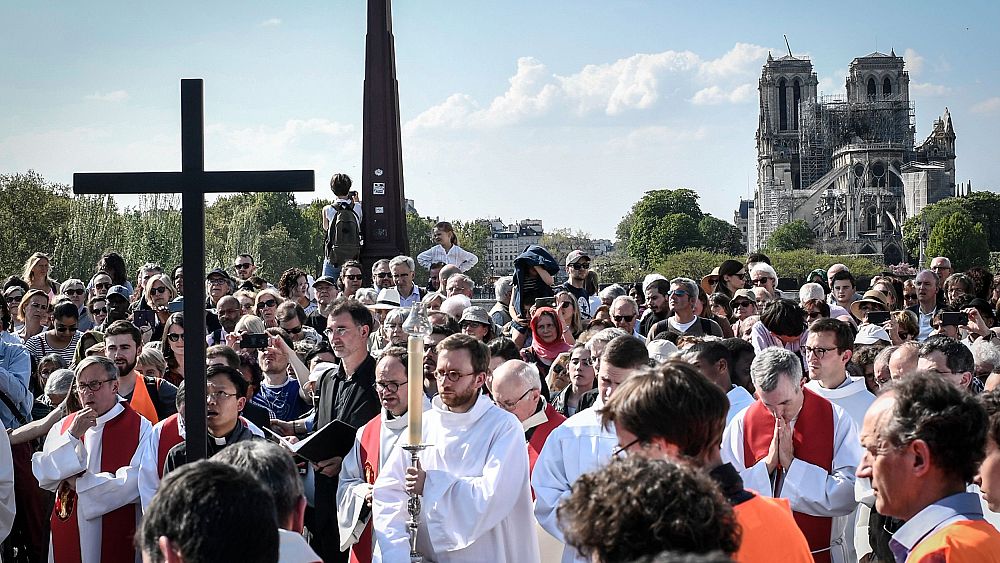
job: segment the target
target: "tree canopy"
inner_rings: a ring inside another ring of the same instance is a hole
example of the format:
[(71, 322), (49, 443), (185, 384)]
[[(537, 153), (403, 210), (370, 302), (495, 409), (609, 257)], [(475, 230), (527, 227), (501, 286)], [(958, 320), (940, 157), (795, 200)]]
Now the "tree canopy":
[(989, 257), (988, 238), (982, 224), (974, 221), (968, 213), (958, 211), (936, 222), (931, 232), (926, 249), (926, 256), (948, 256), (951, 262), (956, 271), (962, 271), (974, 266), (988, 267)]
[(809, 248), (813, 243), (815, 239), (815, 234), (804, 220), (798, 219), (780, 226), (772, 232), (771, 236), (766, 240), (766, 246), (769, 250), (776, 251), (788, 251)]
[(926, 222), (928, 237), (938, 222), (958, 212), (965, 212), (974, 223), (982, 224), (988, 250), (993, 251), (1000, 251), (1000, 223), (997, 219), (1000, 215), (1000, 194), (994, 192), (980, 191), (965, 197), (950, 197), (925, 207), (917, 216), (909, 218), (903, 224), (903, 242), (908, 253), (913, 257), (919, 254), (921, 224)]

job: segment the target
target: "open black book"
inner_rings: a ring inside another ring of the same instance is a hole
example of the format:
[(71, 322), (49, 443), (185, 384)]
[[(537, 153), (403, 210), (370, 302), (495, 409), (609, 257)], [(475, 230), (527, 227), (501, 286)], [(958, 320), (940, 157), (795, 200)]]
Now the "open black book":
[(339, 419), (335, 419), (316, 431), (306, 438), (293, 444), (279, 436), (268, 428), (267, 431), (294, 454), (313, 463), (317, 463), (335, 457), (344, 457), (349, 453), (355, 442), (357, 429)]

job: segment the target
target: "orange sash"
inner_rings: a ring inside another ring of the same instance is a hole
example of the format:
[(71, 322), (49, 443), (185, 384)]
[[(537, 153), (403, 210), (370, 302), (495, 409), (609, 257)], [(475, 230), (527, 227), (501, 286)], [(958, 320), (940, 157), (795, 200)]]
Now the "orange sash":
[[(79, 563), (82, 559), (77, 507), (78, 495), (64, 480), (59, 486), (51, 519), (53, 559), (62, 563)], [(140, 417), (127, 403), (121, 402), (124, 409), (122, 413), (105, 423), (103, 432), (100, 471), (115, 473), (119, 468), (129, 465), (138, 446), (141, 423)], [(130, 563), (136, 560), (133, 541), (136, 524), (136, 509), (134, 503), (129, 503), (103, 515), (101, 523), (101, 563)], [(76, 413), (71, 413), (62, 420), (61, 433), (66, 434), (75, 418)]]
[(130, 405), (134, 410), (150, 421), (151, 424), (156, 424), (159, 420), (156, 409), (146, 387), (144, 376), (135, 371), (136, 381)]
[[(828, 473), (832, 470), (834, 431), (832, 403), (803, 387), (803, 405), (793, 428), (793, 441), (795, 457), (800, 460), (825, 469)], [(744, 458), (747, 469), (767, 456), (774, 430), (775, 418), (759, 399), (749, 407), (744, 418)], [(807, 539), (816, 563), (827, 563), (831, 561), (830, 548), (831, 544), (832, 518), (815, 516), (793, 511), (793, 517)]]
[[(382, 418), (380, 414), (367, 423), (363, 428), (359, 446), (364, 481), (373, 485), (379, 473), (380, 465), (380, 441)], [(372, 533), (372, 523), (370, 518), (358, 542), (351, 547), (350, 554), (350, 563), (371, 563), (373, 543)]]

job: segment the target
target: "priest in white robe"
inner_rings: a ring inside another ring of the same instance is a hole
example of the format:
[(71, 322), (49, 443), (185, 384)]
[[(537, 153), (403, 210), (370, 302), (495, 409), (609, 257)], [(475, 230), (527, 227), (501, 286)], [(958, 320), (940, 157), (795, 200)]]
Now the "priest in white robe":
[(421, 495), (422, 505), (417, 536), (417, 550), (429, 560), (440, 563), (463, 562), (530, 563), (539, 561), (538, 543), (531, 512), (528, 457), (521, 425), (516, 417), (500, 408), (479, 391), (486, 382), (489, 354), (485, 344), (467, 335), (457, 333), (439, 343), (436, 376), (439, 393), (424, 416), (422, 431), (423, 442), (430, 446), (420, 454), (420, 468), (410, 468), (410, 455), (400, 447), (393, 452), (376, 481), (373, 493), (373, 507), (375, 539), (380, 551), (373, 560), (390, 562), (409, 561), (409, 534), (406, 526), (408, 490)]
[[(406, 349), (401, 347), (390, 347), (382, 352), (375, 371), (375, 385), (382, 407), (380, 415), (358, 430), (354, 446), (342, 463), (337, 492), (337, 507), (342, 551), (352, 550), (351, 562), (371, 562), (373, 551), (379, 549), (374, 545), (371, 522), (372, 491), (375, 480), (391, 454), (395, 451), (408, 426), (407, 405), (408, 386)], [(425, 412), (430, 406), (430, 401), (422, 394)]]
[(77, 386), (82, 409), (69, 415), (52, 427), (46, 438), (43, 450), (32, 457), (32, 469), (41, 487), (57, 493), (50, 538), (49, 561), (79, 561), (83, 563), (98, 563), (105, 561), (142, 560), (132, 543), (132, 535), (141, 516), (138, 485), (139, 446), (152, 429), (149, 421), (134, 411), (118, 394), (118, 369), (111, 360), (98, 355), (81, 360), (76, 369)]
[(846, 529), (857, 504), (855, 497), (855, 470), (863, 454), (855, 424), (844, 410), (802, 386), (801, 360), (793, 353), (781, 348), (766, 348), (757, 355), (751, 367), (751, 375), (758, 391), (759, 400), (733, 418), (724, 431), (722, 447), (722, 459), (737, 468), (747, 488), (764, 495), (788, 499), (796, 521), (806, 538), (816, 561), (837, 563), (855, 561), (854, 546), (846, 539)]

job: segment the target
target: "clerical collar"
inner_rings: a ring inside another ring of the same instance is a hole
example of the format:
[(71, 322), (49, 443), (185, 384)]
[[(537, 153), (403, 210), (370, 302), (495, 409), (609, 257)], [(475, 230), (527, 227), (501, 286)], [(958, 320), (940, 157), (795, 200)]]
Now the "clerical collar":
[(544, 397), (539, 397), (539, 406), (534, 414), (522, 421), (522, 427), (525, 432), (548, 421), (548, 418), (546, 412), (546, 402)]
[(114, 405), (114, 406), (105, 413), (97, 417), (96, 422), (98, 426), (103, 424), (114, 418), (124, 410), (121, 400)]

